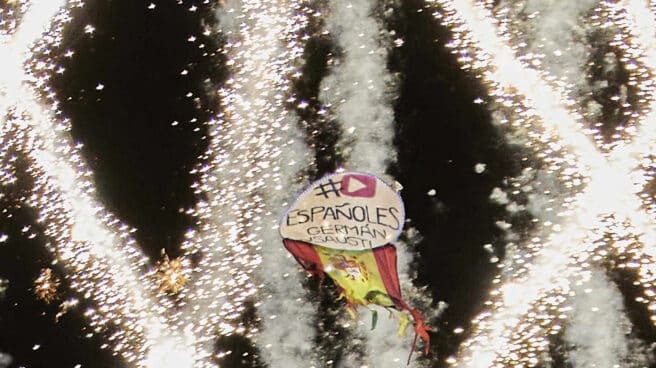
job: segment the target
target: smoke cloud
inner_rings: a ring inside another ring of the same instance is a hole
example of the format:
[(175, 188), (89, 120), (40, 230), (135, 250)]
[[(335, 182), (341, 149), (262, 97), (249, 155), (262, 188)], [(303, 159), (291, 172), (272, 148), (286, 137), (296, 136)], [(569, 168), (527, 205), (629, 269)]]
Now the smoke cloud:
[(0, 353), (0, 368), (7, 368), (11, 365), (13, 361), (12, 357), (8, 354), (1, 352)]
[(326, 19), (326, 26), (333, 36), (344, 57), (337, 59), (331, 74), (322, 81), (319, 98), (328, 106), (332, 108), (338, 121), (342, 124), (344, 134), (338, 144), (349, 159), (345, 165), (350, 169), (366, 171), (380, 175), (385, 173), (388, 163), (396, 160), (396, 154), (392, 144), (394, 115), (391, 105), (391, 96), (386, 92), (391, 76), (385, 67), (387, 60), (387, 49), (380, 43), (383, 30), (380, 24), (371, 16), (374, 9), (374, 1), (348, 1), (336, 0), (330, 2), (330, 12)]
[(574, 367), (586, 367), (609, 368), (627, 366), (627, 362), (634, 362), (628, 366), (638, 366), (634, 363), (646, 364), (646, 357), (643, 351), (638, 350), (632, 353), (631, 348), (641, 345), (638, 341), (630, 338), (631, 324), (625, 314), (622, 295), (614, 284), (600, 270), (593, 270), (588, 281), (579, 283), (573, 288), (577, 296), (573, 305), (573, 310), (563, 338), (570, 349), (567, 360)]

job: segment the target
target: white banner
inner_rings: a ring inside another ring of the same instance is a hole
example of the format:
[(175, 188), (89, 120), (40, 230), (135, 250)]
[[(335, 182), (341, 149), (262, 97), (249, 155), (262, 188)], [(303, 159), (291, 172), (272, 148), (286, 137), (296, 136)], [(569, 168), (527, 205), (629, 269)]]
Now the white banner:
[(280, 226), (280, 234), (285, 238), (311, 243), (335, 249), (350, 250), (365, 250), (385, 245), (397, 239), (403, 228), (405, 212), (401, 197), (389, 186), (379, 178), (370, 174), (355, 172), (344, 172), (326, 176), (310, 185), (293, 203), (283, 217)]

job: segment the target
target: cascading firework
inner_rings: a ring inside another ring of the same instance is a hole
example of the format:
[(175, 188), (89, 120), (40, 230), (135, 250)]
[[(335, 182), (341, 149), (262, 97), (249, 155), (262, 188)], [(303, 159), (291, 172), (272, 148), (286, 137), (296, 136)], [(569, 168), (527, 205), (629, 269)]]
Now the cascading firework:
[[(306, 178), (300, 171), (311, 165), (309, 152), (288, 106), (296, 104), (289, 79), (300, 74), (303, 34), (310, 11), (302, 1), (228, 1), (218, 9), (230, 77), (218, 93), (223, 111), (208, 123), (210, 146), (195, 171), (200, 180), (193, 188), (201, 199), (193, 211), (198, 225), (185, 238), (181, 268), (188, 282), (176, 297), (163, 297), (150, 276), (142, 272), (150, 266), (130, 235), (130, 231), (96, 201), (90, 172), (70, 138), (68, 121), (62, 117), (48, 87), (48, 76), (56, 68), (44, 45), (60, 42), (58, 31), (52, 31), (29, 53), (28, 45), (37, 40), (63, 2), (35, 2), (0, 34), (3, 70), (0, 74), (1, 147), (2, 185), (10, 185), (18, 179), (14, 172), (17, 156), (29, 163), (27, 174), (35, 182), (25, 202), (36, 209), (49, 245), (72, 288), (96, 305), (86, 313), (95, 332), (108, 334), (108, 345), (134, 366), (215, 366), (214, 336), (243, 335), (257, 343), (263, 359), (270, 367), (324, 365), (313, 352), (313, 319), (316, 309), (301, 289), (301, 273), (281, 245), (275, 227), (282, 208)], [(625, 364), (631, 353), (619, 328), (626, 324), (616, 289), (600, 269), (606, 260), (635, 276), (647, 312), (656, 325), (655, 261), (656, 205), (645, 188), (653, 181), (656, 100), (652, 82), (656, 69), (653, 4), (630, 0), (596, 5), (588, 27), (617, 29), (612, 42), (640, 100), (625, 114), (624, 128), (605, 138), (594, 126), (571, 85), (551, 74), (544, 58), (520, 43), (527, 37), (502, 6), (473, 2), (440, 0), (427, 2), (439, 21), (453, 30), (451, 46), (464, 67), (483, 79), (499, 115), (501, 128), (518, 143), (532, 149), (539, 168), (525, 168), (533, 178), (532, 207), (536, 223), (529, 241), (507, 253), (486, 308), (473, 322), (472, 333), (449, 363), (465, 366), (535, 366), (545, 359), (550, 335), (562, 335), (565, 340), (583, 342), (572, 355), (572, 364)], [(371, 16), (372, 3), (330, 2), (326, 26), (343, 52), (318, 96), (344, 127), (344, 138), (340, 143), (350, 168), (383, 174), (396, 152), (390, 147), (393, 115), (386, 92), (385, 48), (378, 43), (381, 26)], [(397, 341), (390, 329), (378, 327), (378, 331), (368, 332), (368, 362), (377, 367), (396, 366), (406, 354), (407, 342)], [(616, 339), (601, 349), (583, 344), (587, 338), (570, 334), (591, 318), (590, 309), (601, 303), (607, 303), (608, 329)], [(242, 319), (252, 306), (260, 318), (252, 325)], [(556, 179), (558, 191), (539, 182), (542, 176)], [(407, 270), (402, 281), (412, 290)], [(68, 21), (64, 11), (54, 23)], [(519, 186), (524, 178), (510, 179)]]
[[(639, 284), (644, 288), (647, 297), (651, 298), (651, 262), (646, 262), (653, 246), (654, 220), (642, 207), (643, 191), (650, 176), (640, 165), (649, 167), (648, 154), (653, 144), (648, 134), (640, 135), (630, 144), (616, 140), (606, 154), (596, 147), (582, 123), (583, 117), (575, 111), (575, 101), (569, 100), (548, 74), (526, 65), (541, 65), (528, 56), (520, 57), (504, 42), (513, 38), (506, 23), (503, 27), (495, 25), (499, 21), (481, 3), (440, 1), (441, 10), (434, 15), (455, 32), (452, 45), (464, 66), (481, 75), (490, 89), (490, 93), (514, 120), (511, 129), (526, 142), (527, 146), (537, 148), (537, 155), (545, 164), (547, 174), (558, 177), (570, 199), (563, 202), (554, 222), (543, 219), (538, 231), (546, 235), (533, 238), (514, 259), (507, 259), (502, 273), (494, 281), (501, 285), (492, 292), (489, 308), (474, 319), (472, 336), (462, 345), (458, 358), (450, 358), (449, 362), (464, 366), (485, 367), (524, 364), (532, 367), (538, 364), (549, 346), (548, 335), (559, 333), (568, 316), (567, 301), (572, 297), (576, 304), (576, 291), (571, 284), (584, 285), (606, 257), (620, 255), (619, 268), (638, 267)], [(635, 68), (643, 60), (634, 58), (643, 53), (626, 45), (629, 63)], [(577, 364), (596, 359), (598, 364), (608, 364), (623, 357), (593, 357), (589, 354)], [(622, 342), (607, 351), (620, 351)], [(647, 46), (653, 37), (638, 41)], [(646, 71), (639, 78), (650, 78), (651, 73)]]
[[(48, 248), (64, 268), (70, 285), (75, 291), (94, 302), (96, 307), (84, 312), (95, 332), (109, 334), (110, 347), (127, 361), (137, 366), (147, 366), (152, 358), (149, 352), (162, 338), (179, 340), (166, 326), (167, 304), (158, 302), (152, 285), (141, 271), (147, 267), (147, 261), (131, 237), (129, 227), (121, 224), (95, 200), (89, 171), (82, 160), (79, 146), (73, 144), (69, 132), (71, 122), (61, 118), (55, 100), (48, 106), (43, 105), (41, 96), (46, 96), (48, 100), (53, 95), (47, 84), (49, 75), (55, 68), (48, 45), (61, 43), (61, 26), (70, 19), (67, 12), (58, 10), (66, 4), (63, 0), (30, 3), (13, 34), (8, 34), (2, 45), (3, 58), (7, 63), (0, 76), (0, 106), (2, 110), (2, 185), (9, 185), (15, 181), (13, 164), (18, 156), (28, 163), (27, 173), (33, 182), (30, 195), (24, 200), (27, 205), (37, 210), (38, 220), (43, 225)], [(70, 7), (82, 4), (71, 2)]]
[[(392, 76), (385, 66), (391, 44), (390, 35), (382, 36), (386, 32), (376, 14), (388, 10), (378, 11), (376, 2), (366, 1), (357, 2), (336, 0), (329, 2), (325, 21), (327, 30), (333, 38), (340, 55), (331, 64), (330, 73), (321, 83), (319, 98), (342, 128), (342, 136), (338, 144), (345, 159), (341, 164), (346, 168), (386, 176), (387, 166), (396, 161), (396, 151), (392, 143), (394, 132), (394, 112), (392, 106)], [(367, 355), (363, 364), (378, 367), (387, 367), (404, 365), (411, 338), (400, 339), (396, 334), (397, 327), (392, 319), (387, 319), (380, 322), (375, 331), (365, 331), (366, 322), (360, 320), (357, 324), (361, 329), (359, 338), (366, 340)], [(399, 275), (404, 291), (419, 294), (412, 284), (408, 266), (412, 255), (406, 249), (406, 243), (397, 246)]]
[[(199, 195), (207, 196), (196, 207), (195, 214), (198, 219), (198, 228), (184, 244), (186, 254), (202, 254), (186, 312), (193, 320), (209, 322), (198, 325), (200, 336), (211, 336), (218, 325), (220, 335), (241, 334), (257, 342), (264, 360), (271, 366), (302, 366), (312, 359), (312, 306), (305, 304), (297, 268), (282, 247), (277, 234), (276, 225), (285, 202), (304, 178), (298, 175), (311, 163), (303, 137), (297, 130), (295, 117), (288, 112), (286, 106), (294, 101), (289, 80), (297, 73), (303, 49), (299, 38), (307, 22), (304, 5), (299, 1), (228, 1), (217, 10), (222, 34), (226, 41), (223, 49), (231, 75), (218, 93), (223, 111), (209, 125), (211, 139), (205, 163), (194, 171), (200, 174), (200, 181), (194, 188)], [(258, 326), (244, 324), (243, 317), (249, 308), (256, 307), (261, 320)], [(211, 351), (213, 340), (207, 339), (204, 351)]]

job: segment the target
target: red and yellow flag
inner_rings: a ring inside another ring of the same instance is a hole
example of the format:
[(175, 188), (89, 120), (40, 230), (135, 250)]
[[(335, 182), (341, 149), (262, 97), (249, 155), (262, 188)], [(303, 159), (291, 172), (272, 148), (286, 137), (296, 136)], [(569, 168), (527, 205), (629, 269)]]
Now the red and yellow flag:
[[(324, 177), (309, 185), (292, 203), (281, 219), (280, 232), (285, 246), (305, 269), (324, 279), (326, 274), (333, 280), (346, 300), (349, 312), (354, 316), (357, 306), (377, 305), (400, 310), (400, 333), (404, 332), (409, 320), (407, 314), (411, 315), (414, 321), (415, 339), (410, 354), (411, 356), (418, 336), (426, 342), (426, 354), (429, 348), (429, 329), (420, 313), (410, 307), (402, 298), (398, 277), (396, 249), (392, 243), (400, 234), (403, 228), (405, 212), (402, 200), (398, 192), (379, 178), (371, 174), (359, 172), (338, 172)], [(376, 311), (372, 310), (375, 325)]]
[[(373, 304), (408, 312), (414, 320), (415, 342), (418, 335), (425, 342), (425, 352), (428, 353), (430, 327), (424, 324), (423, 318), (419, 312), (413, 309), (402, 299), (397, 270), (397, 259), (395, 247), (391, 244), (367, 250), (351, 251), (335, 249), (289, 239), (284, 239), (284, 245), (288, 250), (305, 269), (323, 279), (327, 275), (333, 280), (346, 300), (351, 313), (354, 313), (357, 305), (365, 306)], [(401, 313), (400, 333), (404, 330), (408, 319)]]

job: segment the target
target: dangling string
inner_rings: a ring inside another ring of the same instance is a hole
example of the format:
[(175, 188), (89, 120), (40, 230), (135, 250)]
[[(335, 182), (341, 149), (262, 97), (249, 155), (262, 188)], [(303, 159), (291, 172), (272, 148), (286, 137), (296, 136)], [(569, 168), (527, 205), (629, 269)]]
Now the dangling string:
[(412, 345), (407, 361), (406, 365), (409, 365), (412, 356), (415, 350), (418, 336), (418, 334), (416, 331), (415, 333)]

